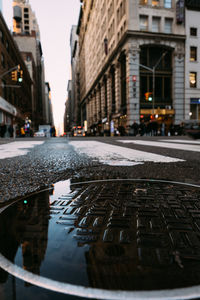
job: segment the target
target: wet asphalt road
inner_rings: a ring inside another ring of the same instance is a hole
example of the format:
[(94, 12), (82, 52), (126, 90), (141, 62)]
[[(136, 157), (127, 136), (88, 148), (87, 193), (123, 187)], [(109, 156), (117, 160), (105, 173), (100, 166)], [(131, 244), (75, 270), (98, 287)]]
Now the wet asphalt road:
[[(1, 205), (8, 201), (49, 187), (56, 182), (70, 178), (73, 181), (81, 181), (99, 179), (126, 178), (159, 179), (179, 181), (187, 183), (200, 184), (200, 152), (185, 151), (173, 149), (161, 148), (132, 144), (123, 144), (118, 142), (118, 137), (98, 137), (94, 138), (57, 138), (45, 139), (45, 143), (35, 147), (29, 151), (27, 155), (4, 159), (0, 159), (0, 173), (1, 177), (0, 192), (0, 201)], [(159, 163), (145, 162), (145, 164), (130, 167), (124, 166), (110, 166), (99, 163), (84, 155), (77, 154), (72, 146), (67, 142), (75, 140), (95, 140), (115, 145), (119, 145), (122, 147), (129, 148), (186, 160), (184, 162), (170, 163)], [(159, 137), (121, 137), (121, 139), (132, 139), (150, 141), (162, 139)], [(165, 137), (165, 139), (183, 139), (192, 142), (188, 137)], [(12, 142), (14, 140), (8, 139), (1, 139), (0, 144)], [(29, 139), (15, 139), (16, 142), (24, 141)]]
[[(123, 144), (119, 142), (119, 138), (101, 137), (96, 138), (83, 138), (17, 139), (16, 142), (27, 141), (45, 141), (44, 143), (29, 150), (28, 154), (11, 158), (0, 159), (0, 208), (1, 212), (0, 225), (0, 254), (4, 254), (9, 260), (24, 269), (39, 275), (63, 282), (114, 290), (119, 289), (126, 290), (133, 289), (133, 282), (138, 290), (157, 288), (161, 290), (173, 286), (182, 287), (199, 283), (200, 245), (199, 235), (200, 227), (199, 188), (195, 187), (168, 183), (160, 183), (144, 181), (138, 184), (130, 182), (116, 181), (111, 183), (108, 179), (149, 179), (173, 181), (200, 185), (200, 152), (180, 150), (137, 144)], [(144, 164), (129, 166), (113, 166), (105, 165), (82, 154), (78, 154), (68, 141), (98, 141), (123, 147), (184, 160), (179, 162), (167, 163), (144, 162)], [(11, 272), (4, 272), (0, 267), (0, 299), (5, 300), (17, 299), (24, 300), (28, 299), (71, 300), (87, 299), (43, 289), (41, 285), (26, 283), (26, 277), (13, 276)], [(154, 141), (159, 142), (160, 137), (124, 137), (120, 140)], [(189, 143), (195, 145), (188, 137), (165, 137), (164, 139), (184, 140)], [(105, 180), (104, 184), (98, 183), (81, 185), (80, 181)], [(14, 203), (4, 211), (4, 206), (16, 199), (25, 195), (28, 197)], [(8, 144), (14, 140), (0, 140), (0, 144)], [(68, 189), (70, 183), (72, 189), (70, 193)], [(0, 255), (0, 261), (2, 267), (3, 261)], [(160, 281), (160, 288), (156, 285)], [(42, 190), (42, 193), (33, 193)], [(117, 276), (122, 273), (122, 277)]]

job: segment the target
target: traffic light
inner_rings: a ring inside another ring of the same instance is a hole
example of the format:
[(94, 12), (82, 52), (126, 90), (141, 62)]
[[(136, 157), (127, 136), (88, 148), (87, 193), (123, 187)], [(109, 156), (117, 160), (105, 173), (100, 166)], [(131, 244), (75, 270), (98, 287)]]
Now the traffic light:
[(150, 101), (150, 103), (153, 99), (152, 96), (152, 92), (146, 92), (145, 95), (145, 99), (146, 101)]
[(17, 80), (18, 82), (22, 82), (23, 80), (23, 70), (19, 70), (18, 72), (17, 70)]
[(17, 70), (13, 71), (12, 70), (11, 77), (12, 81), (17, 81)]
[(149, 93), (148, 101), (150, 101), (151, 102), (153, 98), (152, 97), (152, 93)]

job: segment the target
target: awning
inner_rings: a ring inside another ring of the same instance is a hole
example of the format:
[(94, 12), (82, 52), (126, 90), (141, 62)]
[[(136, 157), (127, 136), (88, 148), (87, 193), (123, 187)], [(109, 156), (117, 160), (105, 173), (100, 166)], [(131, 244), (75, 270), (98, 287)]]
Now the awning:
[(159, 109), (142, 109), (140, 110), (140, 114), (145, 115), (153, 115), (151, 114), (157, 115), (155, 114), (162, 115), (173, 115), (175, 114), (175, 110), (173, 109), (163, 109), (157, 108)]
[(0, 98), (0, 110), (2, 110), (14, 116), (18, 115), (17, 114), (17, 109), (11, 104), (1, 97)]

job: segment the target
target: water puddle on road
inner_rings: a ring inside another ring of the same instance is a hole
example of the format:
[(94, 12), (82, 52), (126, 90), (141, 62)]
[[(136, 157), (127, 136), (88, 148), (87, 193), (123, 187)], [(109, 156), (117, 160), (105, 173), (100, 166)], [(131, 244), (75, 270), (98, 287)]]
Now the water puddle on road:
[(58, 183), (51, 189), (17, 201), (0, 212), (0, 300), (18, 299), (22, 300), (33, 299), (79, 299), (79, 297), (97, 299), (132, 299), (136, 297), (146, 299), (154, 299), (160, 295), (164, 299), (165, 289), (170, 289), (166, 294), (167, 299), (171, 299), (174, 292), (185, 300), (190, 298), (193, 288), (182, 291), (178, 289), (196, 285), (197, 299), (200, 294), (200, 232), (200, 186), (163, 181), (149, 180), (133, 180), (120, 180), (92, 181), (83, 183), (73, 183), (69, 180)]

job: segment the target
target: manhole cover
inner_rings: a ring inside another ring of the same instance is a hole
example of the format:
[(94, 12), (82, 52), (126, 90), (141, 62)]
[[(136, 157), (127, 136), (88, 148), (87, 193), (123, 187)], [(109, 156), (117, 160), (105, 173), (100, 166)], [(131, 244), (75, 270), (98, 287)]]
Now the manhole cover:
[[(109, 180), (74, 184), (70, 185), (51, 195), (48, 191), (40, 193), (17, 202), (3, 211), (0, 216), (0, 265), (2, 269), (30, 283), (64, 293), (104, 299), (130, 299), (135, 295), (150, 299), (163, 299), (182, 295), (182, 299), (196, 298), (200, 296), (200, 233), (200, 187), (192, 185), (164, 181), (146, 180)], [(6, 281), (7, 272), (0, 272), (1, 282)], [(196, 287), (194, 296), (192, 285)], [(165, 294), (165, 289), (169, 289)]]

